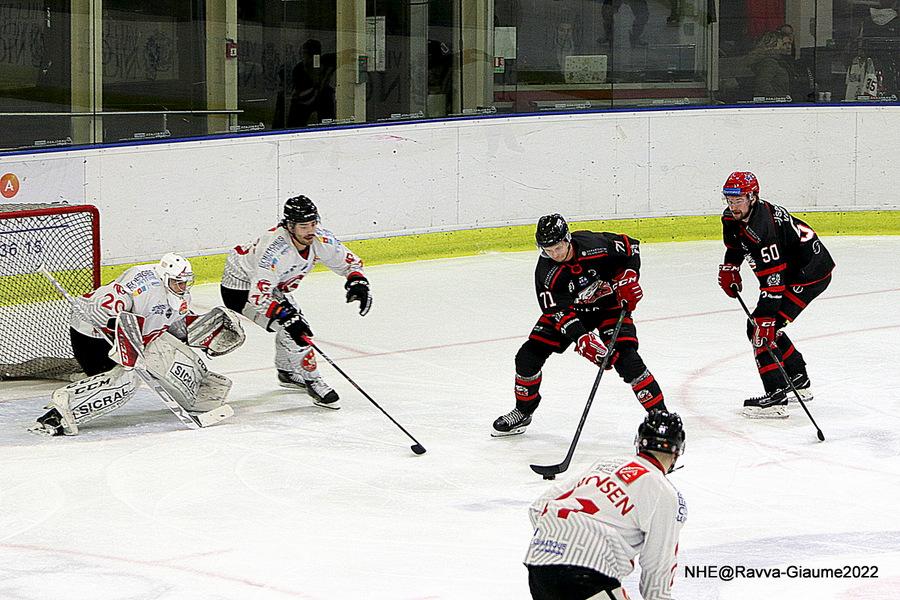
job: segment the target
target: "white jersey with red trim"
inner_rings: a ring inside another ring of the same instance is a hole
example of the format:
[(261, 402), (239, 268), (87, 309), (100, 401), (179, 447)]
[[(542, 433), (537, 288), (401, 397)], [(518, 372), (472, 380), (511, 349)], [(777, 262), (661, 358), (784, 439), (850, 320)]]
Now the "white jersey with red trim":
[[(180, 297), (167, 291), (166, 287), (152, 266), (142, 265), (129, 268), (112, 282), (76, 299), (78, 305), (90, 320), (85, 322), (75, 310), (71, 315), (70, 326), (83, 334), (97, 338), (103, 338), (102, 334), (96, 331), (95, 327), (103, 329), (108, 332), (107, 326), (109, 321), (123, 311), (131, 312), (142, 318), (141, 327), (145, 345), (168, 330), (181, 328), (185, 317), (189, 314), (190, 296), (189, 291)], [(171, 330), (178, 337), (185, 337)]]
[(316, 235), (304, 257), (294, 245), (289, 232), (283, 226), (278, 226), (265, 233), (251, 244), (235, 247), (228, 256), (222, 282), (223, 287), (249, 291), (248, 303), (263, 315), (273, 301), (281, 301), (286, 293), (295, 290), (303, 278), (313, 270), (316, 262), (320, 262), (337, 274), (346, 277), (356, 274), (363, 275), (363, 261), (345, 247), (330, 231), (317, 226)]
[(640, 555), (641, 571), (640, 592), (645, 600), (669, 600), (676, 570), (678, 540), (681, 529), (687, 517), (687, 508), (682, 496), (667, 479), (659, 462), (653, 457), (644, 453), (627, 458), (602, 459), (591, 466), (577, 481), (553, 486), (530, 506), (530, 516), (535, 532), (524, 562), (528, 565), (569, 565), (585, 567), (621, 581), (634, 570), (634, 557)]

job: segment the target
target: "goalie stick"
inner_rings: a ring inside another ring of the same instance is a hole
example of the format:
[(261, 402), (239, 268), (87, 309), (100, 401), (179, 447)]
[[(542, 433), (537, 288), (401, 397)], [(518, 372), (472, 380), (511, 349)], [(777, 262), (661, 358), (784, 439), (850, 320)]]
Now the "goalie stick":
[[(135, 366), (134, 370), (140, 378), (155, 392), (165, 405), (183, 424), (192, 429), (207, 427), (234, 415), (233, 407), (225, 403), (220, 407), (204, 413), (194, 415), (185, 410), (160, 384), (154, 376), (139, 366)], [(38, 270), (63, 298), (67, 300), (71, 307), (84, 321), (91, 323), (74, 299), (42, 264)], [(123, 322), (123, 330), (140, 357), (142, 353), (139, 349), (142, 344), (137, 342), (142, 338), (138, 324), (134, 319), (126, 317)], [(113, 343), (109, 335), (95, 326), (96, 331), (102, 333), (108, 342)]]
[(553, 465), (539, 465), (531, 464), (530, 468), (536, 473), (542, 475), (544, 479), (554, 479), (556, 475), (567, 470), (572, 459), (584, 425), (602, 377), (614, 352), (614, 348), (618, 338), (621, 327), (628, 310), (627, 306), (623, 301), (623, 307), (613, 331), (607, 353), (603, 360), (593, 384), (590, 394), (568, 451), (564, 459), (561, 463)]

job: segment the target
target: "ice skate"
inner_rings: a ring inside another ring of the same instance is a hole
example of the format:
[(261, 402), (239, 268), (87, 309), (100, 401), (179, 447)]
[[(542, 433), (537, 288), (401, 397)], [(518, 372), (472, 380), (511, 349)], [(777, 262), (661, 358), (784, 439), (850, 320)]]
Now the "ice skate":
[(493, 424), (492, 437), (501, 437), (522, 434), (530, 424), (532, 419), (530, 415), (526, 415), (518, 407), (508, 413), (497, 418)]
[(321, 376), (305, 379), (301, 374), (279, 369), (278, 374), (279, 383), (282, 387), (304, 391), (312, 398), (315, 405), (335, 410), (340, 409), (339, 398), (338, 394), (325, 382)]
[(313, 400), (315, 405), (325, 408), (336, 410), (340, 409), (339, 397), (336, 391), (327, 384), (321, 376), (306, 380), (306, 392)]
[(787, 410), (787, 399), (784, 390), (777, 390), (777, 391), (745, 400), (743, 404), (742, 416), (749, 418), (754, 419), (779, 418), (786, 418), (789, 416)]
[[(791, 380), (801, 400), (805, 403), (810, 402), (815, 398), (811, 390), (809, 377), (803, 372), (792, 377)], [(796, 404), (797, 402), (797, 397), (791, 391), (787, 395), (788, 402)]]
[(294, 373), (284, 370), (278, 369), (277, 374), (279, 385), (284, 388), (301, 390), (302, 391), (306, 391), (307, 387), (305, 382), (299, 373)]
[(49, 411), (36, 420), (36, 424), (29, 428), (28, 431), (35, 434), (48, 436), (77, 435), (78, 429), (68, 404), (68, 393), (64, 390), (56, 390), (51, 397), (51, 401), (44, 407)]

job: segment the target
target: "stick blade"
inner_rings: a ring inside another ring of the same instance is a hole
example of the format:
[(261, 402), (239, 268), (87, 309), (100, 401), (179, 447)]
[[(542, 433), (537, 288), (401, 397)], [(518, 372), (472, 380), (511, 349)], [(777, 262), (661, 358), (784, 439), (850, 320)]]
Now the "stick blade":
[(412, 446), (411, 445), (411, 450), (417, 455), (421, 455), (425, 453), (426, 449), (420, 444), (416, 444)]
[(532, 471), (542, 476), (546, 479), (550, 479), (561, 473), (565, 470), (561, 465), (547, 465), (545, 466), (532, 464), (530, 467)]
[(223, 404), (222, 406), (207, 412), (196, 415), (196, 420), (200, 427), (208, 427), (220, 422), (234, 415), (234, 409), (228, 404)]

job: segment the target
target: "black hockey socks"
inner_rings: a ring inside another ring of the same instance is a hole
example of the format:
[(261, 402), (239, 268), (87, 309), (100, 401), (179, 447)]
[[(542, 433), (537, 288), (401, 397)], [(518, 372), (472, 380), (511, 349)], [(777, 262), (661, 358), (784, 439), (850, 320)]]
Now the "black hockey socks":
[(514, 389), (516, 400), (516, 407), (521, 410), (523, 414), (528, 415), (532, 414), (537, 408), (541, 398), (539, 391), (542, 379), (542, 372), (538, 370), (538, 373), (532, 376), (524, 376), (517, 373), (515, 377), (515, 384)]
[(780, 331), (776, 338), (777, 347), (781, 354), (784, 367), (788, 374), (793, 378), (799, 375), (806, 377), (806, 364), (801, 353), (797, 350), (786, 334)]
[[(784, 366), (780, 347), (775, 347), (764, 347), (755, 349), (755, 359), (759, 374), (763, 384), (764, 390), (768, 393), (772, 393), (787, 386), (780, 372), (779, 365)], [(773, 360), (773, 356), (779, 362), (777, 363)]]
[(614, 368), (623, 380), (630, 385), (637, 399), (647, 411), (654, 409), (667, 410), (661, 388), (655, 378), (649, 371), (637, 351), (632, 346), (625, 346), (620, 351), (618, 359), (614, 364)]
[(662, 390), (652, 374), (646, 368), (643, 373), (633, 380), (629, 382), (636, 397), (641, 404), (648, 412), (652, 409), (657, 409), (667, 411), (664, 401)]

